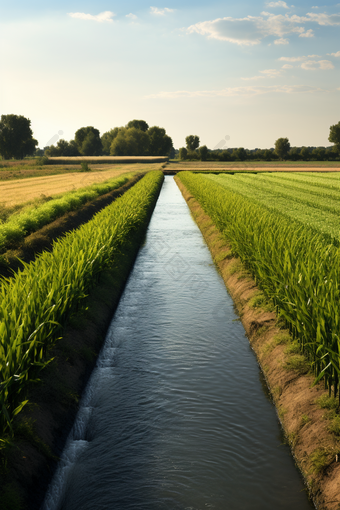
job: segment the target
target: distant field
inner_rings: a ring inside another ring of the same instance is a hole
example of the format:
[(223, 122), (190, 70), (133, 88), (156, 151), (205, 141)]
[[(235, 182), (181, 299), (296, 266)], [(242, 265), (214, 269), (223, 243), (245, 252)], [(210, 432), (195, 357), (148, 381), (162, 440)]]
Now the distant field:
[(159, 170), (161, 164), (152, 164), (148, 165), (142, 164), (134, 164), (115, 167), (114, 166), (109, 169), (98, 171), (65, 173), (54, 175), (8, 180), (0, 182), (0, 203), (4, 206), (9, 207), (31, 201), (42, 196), (51, 196), (89, 186), (95, 183), (99, 183), (126, 173), (133, 172), (145, 172), (151, 170)]
[(184, 170), (191, 171), (197, 170), (202, 171), (245, 170), (269, 171), (267, 170), (284, 171), (315, 171), (319, 170), (326, 171), (340, 171), (340, 161), (302, 161), (298, 162), (290, 161), (269, 161), (271, 162), (259, 161), (231, 162), (209, 161), (181, 161), (171, 160), (165, 170), (176, 171)]
[(122, 164), (137, 163), (163, 163), (168, 161), (168, 157), (164, 156), (75, 156), (71, 157), (62, 156), (58, 157), (49, 157), (49, 163), (56, 164), (73, 164), (76, 162), (86, 162), (96, 164), (107, 164), (118, 163)]

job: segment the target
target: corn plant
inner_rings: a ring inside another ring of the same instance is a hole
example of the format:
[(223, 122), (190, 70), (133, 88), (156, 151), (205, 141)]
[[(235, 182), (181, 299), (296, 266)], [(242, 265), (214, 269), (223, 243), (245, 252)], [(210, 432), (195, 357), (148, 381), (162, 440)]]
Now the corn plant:
[(128, 249), (132, 233), (145, 229), (151, 211), (155, 203), (163, 177), (162, 172), (149, 172), (135, 185), (116, 201), (97, 214), (92, 220), (55, 243), (52, 252), (44, 252), (33, 262), (28, 264), (11, 279), (0, 279), (0, 435), (10, 431), (13, 419), (21, 410), (27, 401), (25, 396), (27, 385), (48, 362), (48, 351), (66, 320), (78, 307), (81, 302), (96, 283), (100, 272), (114, 264), (115, 254)]
[[(234, 187), (230, 189), (212, 176), (198, 175), (182, 172), (180, 178), (228, 240), (232, 248), (241, 258), (253, 275), (260, 288), (275, 304), (278, 315), (284, 318), (294, 336), (299, 342), (302, 350), (311, 361), (317, 382), (323, 378), (327, 387), (336, 395), (339, 389), (340, 363), (340, 323), (339, 311), (340, 289), (340, 249), (332, 243), (327, 243), (323, 235), (312, 230), (300, 222), (287, 217), (274, 208), (268, 209), (256, 200), (237, 192)], [(252, 192), (257, 200), (256, 191)]]

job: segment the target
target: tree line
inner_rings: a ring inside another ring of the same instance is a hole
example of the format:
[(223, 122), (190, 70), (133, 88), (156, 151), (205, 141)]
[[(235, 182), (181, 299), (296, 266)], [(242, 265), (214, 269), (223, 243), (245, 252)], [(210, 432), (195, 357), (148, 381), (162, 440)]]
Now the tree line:
[(169, 156), (173, 148), (172, 140), (166, 133), (165, 129), (157, 126), (150, 127), (145, 120), (134, 120), (130, 121), (125, 127), (116, 127), (100, 136), (99, 130), (91, 126), (81, 128), (76, 131), (74, 139), (69, 142), (62, 139), (54, 146), (47, 147), (44, 154), (52, 157), (61, 156), (99, 156), (103, 155), (120, 156)]
[[(149, 127), (146, 121), (133, 119), (125, 126), (114, 128), (100, 136), (100, 131), (92, 126), (82, 127), (76, 131), (74, 140), (68, 141), (61, 139), (54, 145), (44, 148), (45, 156), (99, 156), (103, 155), (122, 156), (166, 156), (175, 157), (176, 152), (173, 147), (172, 139), (167, 135), (165, 129), (157, 126)], [(230, 161), (263, 160), (267, 161), (276, 160), (315, 160), (320, 161), (337, 159), (340, 155), (340, 122), (330, 127), (328, 140), (335, 145), (331, 147), (291, 147), (288, 138), (279, 138), (275, 143), (275, 148), (247, 150), (242, 147), (222, 150), (209, 150), (206, 145), (199, 147), (200, 140), (198, 135), (190, 135), (186, 137), (186, 147), (179, 148), (178, 157), (183, 160), (190, 159)], [(42, 156), (42, 151), (36, 149), (38, 142), (33, 137), (31, 126), (31, 121), (23, 116), (11, 114), (1, 116), (0, 123), (0, 155), (5, 159), (19, 159), (36, 154)]]
[(328, 140), (335, 145), (328, 147), (291, 147), (288, 138), (280, 138), (275, 141), (275, 147), (270, 149), (259, 149), (249, 150), (242, 147), (238, 148), (230, 148), (223, 150), (219, 149), (215, 150), (209, 150), (206, 145), (199, 147), (199, 136), (195, 135), (190, 135), (185, 138), (186, 142), (186, 147), (179, 148), (178, 155), (179, 159), (183, 160), (188, 159), (205, 160), (232, 161), (261, 160), (267, 161), (278, 160), (288, 160), (297, 161), (302, 160), (306, 161), (311, 160), (321, 161), (338, 159), (340, 155), (340, 122), (330, 127), (330, 131)]
[(63, 139), (59, 140), (56, 145), (45, 147), (43, 151), (36, 149), (38, 142), (33, 136), (30, 120), (20, 115), (10, 114), (1, 116), (0, 123), (0, 154), (3, 159), (22, 159), (27, 156), (44, 155), (52, 157), (59, 156), (99, 156), (103, 155), (122, 156), (168, 156), (174, 153), (172, 139), (166, 133), (165, 129), (157, 126), (150, 127), (144, 120), (132, 120), (126, 126), (114, 128), (100, 136), (100, 131), (92, 126), (82, 127), (76, 131), (74, 139), (69, 142)]

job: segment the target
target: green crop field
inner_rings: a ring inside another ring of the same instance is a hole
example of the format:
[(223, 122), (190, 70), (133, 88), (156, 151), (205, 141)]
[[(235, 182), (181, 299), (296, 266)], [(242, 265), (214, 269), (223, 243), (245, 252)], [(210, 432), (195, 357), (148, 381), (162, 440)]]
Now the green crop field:
[(92, 220), (55, 242), (52, 252), (43, 252), (36, 260), (8, 279), (0, 279), (0, 450), (2, 436), (11, 432), (13, 419), (27, 402), (26, 395), (27, 384), (36, 378), (37, 372), (48, 363), (47, 351), (55, 340), (55, 336), (65, 322), (79, 306), (88, 293), (96, 284), (100, 272), (114, 264), (117, 253), (129, 253), (134, 232), (144, 232), (152, 209), (156, 201), (163, 178), (162, 172), (149, 172), (136, 184), (121, 197), (97, 214)]
[(317, 175), (313, 174), (210, 175), (182, 172), (179, 177), (227, 239), (234, 253), (238, 254), (253, 275), (257, 283), (275, 306), (278, 315), (285, 320), (305, 356), (309, 359), (317, 381), (323, 378), (326, 386), (336, 396), (339, 391), (340, 369), (340, 315), (339, 310), (340, 288), (340, 221), (339, 216), (340, 194), (338, 174)]

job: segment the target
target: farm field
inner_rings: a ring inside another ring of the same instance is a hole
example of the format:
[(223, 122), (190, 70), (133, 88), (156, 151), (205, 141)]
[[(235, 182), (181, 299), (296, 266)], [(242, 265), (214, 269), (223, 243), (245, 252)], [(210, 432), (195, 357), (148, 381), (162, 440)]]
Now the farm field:
[(36, 199), (28, 204), (18, 204), (13, 207), (0, 207), (0, 254), (7, 250), (5, 249), (18, 247), (23, 242), (25, 237), (34, 232), (38, 231), (43, 227), (48, 225), (68, 213), (80, 210), (100, 197), (104, 197), (113, 192), (129, 185), (133, 185), (143, 174), (142, 173), (124, 173), (117, 177), (76, 190), (56, 195), (53, 199), (52, 197)]
[[(339, 310), (340, 284), (339, 268), (340, 264), (339, 233), (340, 225), (339, 216), (336, 212), (340, 196), (338, 175), (322, 177), (291, 175), (282, 177), (273, 175), (260, 176), (228, 175), (219, 176), (187, 173), (179, 173), (180, 179), (197, 200), (228, 240), (234, 252), (238, 254), (266, 296), (270, 299), (278, 314), (287, 324), (298, 345), (296, 362), (306, 369), (310, 365), (317, 381), (323, 379), (326, 387), (336, 397), (339, 393), (340, 359), (340, 344), (338, 339), (340, 320)], [(301, 182), (314, 193), (310, 195), (301, 189)]]
[(257, 201), (258, 203), (275, 210), (288, 217), (307, 225), (314, 230), (325, 235), (330, 239), (340, 240), (340, 224), (339, 220), (340, 204), (340, 174), (336, 173), (324, 174), (302, 174), (298, 173), (290, 174), (269, 173), (264, 174), (208, 175), (207, 178), (230, 190)]
[(271, 161), (267, 162), (263, 161), (246, 161), (242, 162), (205, 161), (192, 161), (188, 160), (184, 161), (174, 160), (170, 160), (168, 165), (166, 166), (166, 170), (173, 170), (174, 172), (186, 170), (189, 171), (231, 171), (235, 170), (264, 171), (286, 172), (290, 171), (297, 172), (295, 171), (309, 172), (313, 171), (317, 172), (340, 171), (340, 161), (300, 161), (296, 162), (292, 161)]
[(1, 307), (0, 312), (0, 331), (1, 335), (0, 356), (1, 378), (0, 423), (0, 437), (11, 431), (13, 419), (21, 410), (26, 403), (25, 392), (28, 383), (43, 366), (47, 365), (46, 354), (55, 339), (54, 335), (80, 305), (87, 295), (90, 289), (95, 286), (102, 271), (114, 264), (115, 254), (123, 249), (128, 256), (130, 248), (130, 236), (134, 233), (144, 230), (158, 194), (163, 177), (160, 171), (149, 173), (119, 199), (99, 213), (90, 221), (75, 231), (70, 233), (54, 244), (52, 252), (46, 252), (10, 279), (1, 281), (0, 292)]
[(148, 165), (135, 165), (126, 165), (117, 167), (111, 167), (103, 171), (77, 172), (65, 173), (58, 175), (51, 175), (39, 177), (31, 177), (18, 180), (16, 179), (0, 182), (0, 203), (7, 207), (33, 200), (42, 196), (40, 195), (52, 196), (81, 188), (113, 178), (129, 172), (145, 172), (151, 170), (159, 170), (160, 164)]

